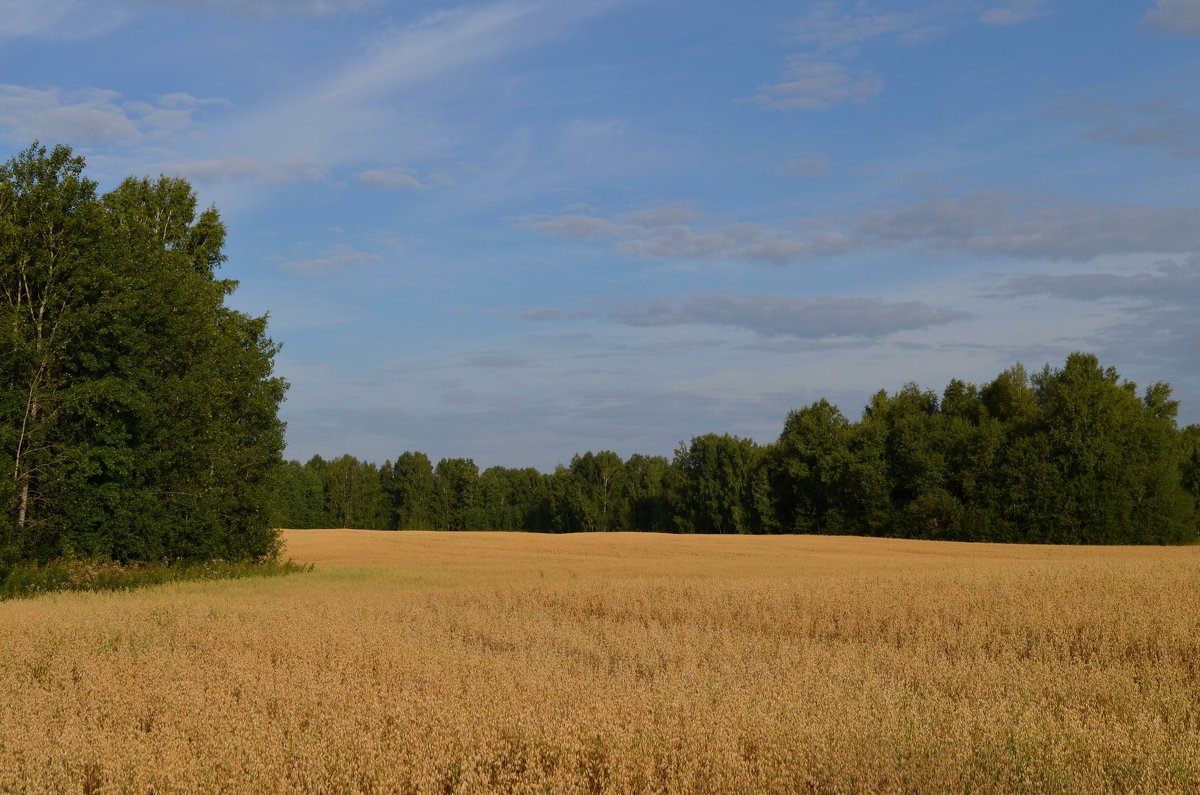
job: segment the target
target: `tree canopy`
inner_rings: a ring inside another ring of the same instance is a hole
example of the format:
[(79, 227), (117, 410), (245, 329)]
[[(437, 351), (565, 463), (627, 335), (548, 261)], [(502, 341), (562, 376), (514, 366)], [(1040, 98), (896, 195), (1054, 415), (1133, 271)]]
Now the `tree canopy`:
[(189, 183), (177, 178), (129, 178), (104, 196), (84, 174), (84, 161), (62, 145), (50, 150), (35, 144), (0, 167), (0, 469), (4, 474), (0, 491), (0, 558), (42, 560), (72, 554), (127, 560), (189, 559), (252, 559), (272, 555), (278, 543), (269, 515), (283, 443), (283, 426), (277, 415), (287, 385), (272, 374), (276, 346), (266, 333), (266, 318), (249, 316), (224, 305), (237, 282), (217, 277), (226, 233), (215, 207), (199, 211)]
[[(380, 512), (391, 506), (390, 522), (363, 527), (564, 531), (643, 530), (708, 533), (817, 533), (878, 535), (932, 539), (1059, 543), (1182, 543), (1196, 540), (1200, 476), (1200, 427), (1177, 428), (1177, 406), (1166, 383), (1154, 383), (1142, 393), (1091, 354), (1075, 353), (1059, 369), (1048, 366), (1032, 375), (1018, 363), (981, 386), (953, 379), (940, 395), (910, 383), (893, 393), (877, 392), (854, 423), (826, 399), (789, 412), (777, 441), (764, 445), (733, 436), (708, 433), (681, 444), (672, 459), (636, 454), (623, 461), (614, 451), (580, 453), (551, 473), (493, 467), (480, 474), (470, 459), (445, 459), (434, 467), (424, 454), (407, 452), (378, 470), (384, 481)], [(303, 483), (308, 492), (283, 507), (285, 526), (315, 526), (339, 520), (332, 480), (320, 478), (326, 464), (316, 458), (305, 466), (293, 461), (287, 468), (290, 495)], [(377, 478), (375, 465), (354, 461), (360, 478)], [(324, 517), (313, 516), (314, 503), (329, 507)]]

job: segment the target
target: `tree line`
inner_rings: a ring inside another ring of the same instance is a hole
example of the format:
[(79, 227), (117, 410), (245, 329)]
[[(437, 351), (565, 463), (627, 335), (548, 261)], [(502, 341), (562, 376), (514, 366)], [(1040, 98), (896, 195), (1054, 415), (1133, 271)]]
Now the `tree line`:
[(218, 277), (226, 231), (215, 208), (198, 211), (195, 194), (184, 179), (129, 178), (103, 196), (83, 174), (85, 162), (64, 145), (49, 151), (36, 143), (0, 166), (0, 581), (15, 562), (77, 557), (123, 561), (182, 560), (250, 560), (272, 556), (279, 542), (269, 515), (284, 438), (277, 411), (287, 385), (272, 373), (276, 346), (266, 334), (266, 318), (247, 315), (224, 305), (237, 283)]
[(765, 445), (731, 435), (705, 434), (680, 445), (672, 457), (635, 454), (624, 460), (612, 451), (583, 452), (546, 475), (535, 469), (492, 467), (481, 471), (470, 458), (444, 458), (435, 465), (423, 452), (406, 452), (379, 466), (347, 455), (331, 460), (288, 461), (277, 473), (277, 523), (290, 528), (339, 527), (390, 529), (581, 531), (635, 530), (690, 533), (825, 533), (954, 540), (1080, 544), (1187, 543), (1197, 539), (1200, 498), (1200, 426), (1178, 427), (1178, 406), (1167, 383), (1155, 383), (1142, 392), (1091, 354), (1074, 353), (1060, 369), (1047, 366), (1031, 375), (1019, 363), (982, 386), (953, 379), (940, 395), (911, 383), (894, 393), (877, 391), (855, 423), (825, 399), (788, 413), (778, 440)]

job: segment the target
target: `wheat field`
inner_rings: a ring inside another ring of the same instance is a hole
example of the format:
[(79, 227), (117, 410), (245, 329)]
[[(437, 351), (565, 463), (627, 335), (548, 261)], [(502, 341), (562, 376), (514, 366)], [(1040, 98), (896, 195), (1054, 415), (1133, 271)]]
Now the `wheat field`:
[(0, 605), (0, 792), (491, 792), (1198, 791), (1200, 780), (1200, 548), (1051, 548), (815, 537), (689, 537), (625, 534), (551, 535), (290, 530), (285, 535), (289, 557), (317, 564), (313, 573), (272, 579), (176, 584), (134, 593), (62, 594)]

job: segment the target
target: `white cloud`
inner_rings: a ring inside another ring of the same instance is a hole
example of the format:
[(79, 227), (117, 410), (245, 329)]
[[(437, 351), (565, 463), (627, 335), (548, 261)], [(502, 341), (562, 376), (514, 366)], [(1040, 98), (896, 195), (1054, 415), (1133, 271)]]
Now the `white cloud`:
[(814, 232), (804, 235), (792, 231), (775, 229), (766, 224), (723, 221), (704, 217), (693, 210), (689, 204), (656, 205), (646, 210), (624, 214), (613, 220), (587, 215), (566, 215), (523, 219), (528, 227), (548, 237), (576, 240), (614, 240), (624, 253), (637, 257), (660, 259), (688, 259), (734, 261), (761, 261), (780, 264), (842, 252), (847, 241), (835, 233)]
[(379, 255), (359, 250), (349, 245), (340, 245), (332, 247), (316, 257), (290, 260), (284, 262), (281, 267), (286, 270), (303, 275), (321, 275), (378, 261), (381, 259)]
[(928, 43), (943, 34), (946, 28), (961, 25), (973, 19), (976, 11), (981, 22), (994, 25), (1012, 25), (1040, 15), (1046, 0), (1009, 0), (993, 2), (982, 8), (969, 0), (948, 0), (920, 5), (915, 11), (877, 10), (869, 1), (856, 2), (824, 2), (816, 5), (794, 22), (792, 40), (804, 48), (787, 59), (782, 80), (762, 87), (754, 98), (756, 102), (777, 109), (824, 110), (837, 104), (852, 102), (864, 103), (882, 92), (885, 82), (869, 68), (853, 65), (862, 46), (870, 42), (889, 41), (911, 46)]
[(619, 216), (619, 222), (645, 227), (651, 227), (665, 225), (687, 223), (698, 220), (701, 216), (696, 210), (695, 202), (687, 201), (676, 201), (674, 202), (660, 202)]
[[(416, 187), (403, 175), (363, 166), (384, 158), (395, 159), (397, 146), (406, 141), (424, 141), (420, 146), (436, 149), (443, 130), (423, 115), (419, 103), (400, 112), (398, 98), (415, 86), (554, 37), (564, 30), (626, 0), (584, 0), (563, 4), (540, 0), (503, 0), (439, 13), (404, 26), (388, 28), (357, 44), (355, 55), (323, 81), (301, 87), (293, 94), (262, 106), (224, 125), (222, 139), (225, 148), (268, 163), (281, 157), (310, 159), (330, 167), (347, 163), (367, 173), (366, 182), (382, 186)], [(404, 150), (405, 159), (418, 155)]]
[(117, 143), (136, 143), (143, 134), (119, 103), (120, 94), (100, 89), (86, 89), (74, 92), (63, 92), (56, 89), (42, 90), (0, 83), (0, 128), (8, 139), (26, 141), (37, 139), (49, 142), (68, 142), (81, 145), (99, 145)]
[(1007, 2), (991, 6), (983, 10), (980, 14), (980, 20), (986, 24), (997, 26), (1007, 26), (1021, 23), (1037, 17), (1043, 14), (1046, 0), (1011, 0)]
[(366, 185), (388, 189), (419, 189), (424, 187), (423, 183), (408, 170), (396, 168), (389, 168), (385, 169), (372, 169), (361, 171), (357, 174), (358, 181)]
[(1154, 6), (1144, 16), (1142, 22), (1146, 27), (1156, 32), (1169, 35), (1192, 36), (1200, 36), (1200, 4), (1193, 0), (1157, 0)]
[(122, 3), (104, 0), (0, 0), (0, 40), (27, 37), (43, 39), (74, 40), (102, 36), (122, 26), (132, 15), (129, 9)]
[(832, 167), (829, 157), (823, 154), (794, 158), (784, 164), (783, 171), (787, 174), (798, 177), (813, 178), (830, 176), (832, 172)]
[(380, 5), (381, 0), (125, 0), (128, 4), (135, 7), (150, 8), (154, 7), (191, 8), (239, 13), (247, 16), (262, 17), (286, 13), (320, 16), (359, 11)]
[(361, 10), (379, 5), (382, 0), (0, 0), (0, 40), (26, 37), (43, 39), (70, 40), (101, 37), (125, 25), (140, 15), (158, 8), (191, 8), (235, 13), (253, 17), (266, 17), (284, 13), (320, 16)]
[(314, 181), (321, 181), (328, 178), (328, 172), (325, 165), (311, 158), (299, 157), (291, 157), (274, 164), (268, 171), (268, 177), (272, 182), (283, 183)]
[[(426, 178), (406, 169), (370, 167), (385, 152), (394, 157), (398, 141), (435, 149), (442, 137), (439, 126), (410, 109), (400, 114), (395, 99), (414, 85), (551, 38), (579, 22), (628, 0), (587, 0), (563, 5), (542, 0), (502, 0), (427, 16), (412, 24), (385, 30), (358, 44), (355, 56), (323, 82), (298, 86), (295, 94), (245, 112), (227, 111), (221, 127), (201, 128), (198, 122), (206, 111), (229, 104), (175, 91), (156, 100), (126, 99), (115, 92), (93, 89), (72, 91), (0, 85), (0, 140), (22, 145), (33, 139), (68, 142), (86, 152), (96, 164), (107, 149), (119, 171), (157, 167), (209, 183), (252, 179), (275, 183), (325, 179), (338, 166), (351, 166), (361, 183), (397, 190), (453, 182), (453, 176), (434, 168)], [(352, 2), (251, 2), (247, 0), (177, 0), (163, 3), (133, 2), (129, 7), (144, 11), (154, 5), (204, 7), (259, 14), (291, 11), (314, 14), (353, 10), (364, 4)], [(563, 137), (580, 151), (595, 147), (602, 138), (620, 137), (623, 121), (581, 121), (568, 126)], [(73, 2), (51, 0), (39, 24), (53, 24), (54, 14), (67, 15), (79, 10)], [(7, 28), (17, 31), (16, 22), (10, 17)], [(0, 37), (6, 24), (0, 14)]]
[(259, 175), (263, 170), (262, 164), (247, 158), (235, 157), (201, 160), (189, 160), (165, 163), (157, 166), (157, 170), (165, 174), (178, 175), (197, 182), (222, 182), (239, 181)]
[(744, 329), (765, 337), (788, 337), (813, 340), (841, 337), (881, 337), (900, 331), (929, 328), (969, 317), (968, 313), (934, 307), (922, 302), (888, 302), (867, 298), (830, 296), (802, 298), (768, 295), (696, 295), (679, 300), (653, 300), (632, 302), (609, 311), (609, 318), (623, 324), (649, 327), (699, 324)]
[(1089, 121), (1093, 125), (1086, 135), (1092, 139), (1127, 145), (1160, 149), (1177, 158), (1191, 159), (1200, 157), (1200, 111), (1165, 97), (1142, 102), (1135, 106), (1125, 107), (1113, 101), (1094, 103), (1078, 103), (1062, 108), (1063, 116)]
[(670, 259), (679, 258), (727, 261), (756, 261), (782, 265), (801, 260), (846, 252), (850, 240), (837, 233), (815, 233), (801, 234), (758, 223), (737, 222), (716, 224), (706, 227), (679, 225), (654, 227), (626, 238), (619, 246), (623, 252), (638, 257)]
[(1139, 252), (1152, 253), (1188, 253), (1200, 250), (1200, 207), (1154, 208), (1130, 205), (1061, 202), (1053, 204), (1025, 196), (998, 191), (979, 191), (955, 197), (931, 198), (868, 213), (858, 221), (855, 236), (860, 242), (882, 246), (909, 246), (931, 253), (1084, 260), (1107, 254)]
[(1090, 301), (1106, 299), (1159, 302), (1168, 304), (1185, 303), (1196, 305), (1196, 309), (1200, 311), (1200, 255), (1195, 255), (1182, 263), (1171, 261), (1146, 269), (1102, 270), (1083, 272), (1025, 274), (1013, 277), (993, 290), (990, 294), (999, 297), (1046, 296), (1069, 300)]
[(0, 83), (0, 136), (13, 141), (26, 142), (36, 139), (48, 142), (61, 142), (82, 147), (119, 145), (132, 147), (169, 136), (177, 137), (195, 125), (194, 113), (205, 105), (222, 104), (220, 100), (202, 100), (180, 93), (169, 95), (157, 103), (125, 100), (119, 92), (97, 88), (85, 88), (68, 92), (58, 88), (40, 89)]
[(884, 82), (869, 69), (849, 65), (861, 44), (874, 39), (893, 37), (908, 43), (927, 41), (939, 32), (934, 21), (946, 10), (939, 6), (915, 12), (877, 12), (864, 2), (849, 9), (838, 3), (826, 2), (816, 6), (795, 22), (793, 40), (806, 49), (788, 57), (781, 80), (761, 87), (753, 101), (777, 109), (825, 110), (834, 105), (849, 102), (863, 103), (882, 92)]
[(909, 42), (926, 40), (938, 32), (936, 20), (946, 12), (945, 4), (937, 5), (915, 12), (876, 11), (863, 4), (858, 4), (852, 12), (835, 3), (821, 3), (794, 23), (794, 40), (822, 52), (849, 52), (865, 41), (891, 35), (898, 36)]
[(306, 159), (292, 159), (268, 164), (246, 157), (234, 155), (226, 157), (167, 161), (150, 166), (150, 170), (174, 176), (181, 176), (193, 182), (209, 184), (240, 182), (261, 177), (271, 182), (284, 183), (322, 181), (328, 177), (327, 170), (320, 164)]
[(838, 62), (814, 59), (806, 55), (792, 55), (789, 59), (781, 82), (762, 87), (755, 100), (770, 107), (781, 109), (825, 110), (833, 105), (851, 101), (862, 103), (879, 94), (883, 87), (882, 81), (869, 70), (853, 70)]
[(625, 228), (620, 225), (604, 219), (585, 215), (563, 215), (554, 217), (530, 219), (528, 224), (531, 228), (548, 237), (559, 239), (584, 240), (619, 238), (625, 233)]
[(413, 24), (383, 33), (368, 47), (365, 55), (347, 66), (340, 75), (315, 88), (308, 100), (327, 101), (337, 98), (352, 99), (370, 98), (553, 37), (562, 30), (626, 0), (594, 0), (561, 4), (537, 0), (507, 0), (470, 8), (463, 8), (433, 14)]
[(527, 357), (495, 352), (488, 352), (469, 355), (465, 357), (465, 363), (472, 367), (496, 369), (518, 369), (530, 367), (534, 362)]
[(518, 317), (523, 320), (537, 322), (542, 322), (594, 318), (597, 313), (592, 310), (565, 310), (555, 307), (544, 307), (518, 313)]
[(1094, 317), (1102, 307), (1108, 311), (1107, 322), (1091, 332), (1083, 342), (1104, 359), (1120, 362), (1123, 374), (1148, 382), (1161, 379), (1164, 373), (1177, 374), (1171, 379), (1177, 395), (1195, 412), (1195, 403), (1200, 397), (1200, 346), (1195, 345), (1200, 336), (1200, 254), (1183, 259), (1152, 263), (1137, 260), (1088, 271), (1057, 270), (1013, 276), (985, 293), (990, 297), (1042, 303), (1058, 302), (1064, 315), (1072, 314), (1071, 305), (1082, 306)]
[(1029, 259), (1087, 260), (1109, 254), (1133, 253), (1186, 254), (1200, 251), (1200, 206), (1156, 208), (1139, 206), (1061, 201), (1053, 203), (1032, 197), (1000, 191), (978, 191), (965, 194), (917, 198), (884, 206), (866, 208), (853, 215), (795, 219), (789, 224), (771, 224), (711, 218), (697, 213), (683, 220), (650, 216), (637, 221), (638, 213), (628, 213), (610, 218), (594, 215), (565, 214), (521, 219), (527, 228), (557, 239), (611, 241), (621, 252), (638, 258), (768, 262), (780, 265), (867, 250), (909, 249), (930, 254)]

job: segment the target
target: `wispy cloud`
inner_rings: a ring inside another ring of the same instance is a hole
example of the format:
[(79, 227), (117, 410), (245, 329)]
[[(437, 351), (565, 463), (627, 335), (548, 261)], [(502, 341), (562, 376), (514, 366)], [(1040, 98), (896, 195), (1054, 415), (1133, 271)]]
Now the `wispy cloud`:
[(930, 328), (970, 317), (966, 312), (934, 307), (921, 302), (887, 302), (869, 298), (841, 297), (800, 298), (769, 295), (732, 296), (728, 295), (696, 295), (680, 300), (665, 299), (633, 302), (609, 311), (608, 317), (618, 323), (644, 327), (698, 324), (731, 327), (750, 331), (765, 337), (788, 337), (813, 340), (840, 337), (882, 337), (899, 331)]
[(1142, 20), (1143, 25), (1156, 32), (1169, 35), (1190, 36), (1200, 36), (1200, 5), (1193, 0), (1156, 0), (1154, 7), (1147, 11)]
[(1040, 15), (1047, 0), (1009, 0), (989, 3), (982, 7), (967, 0), (944, 0), (909, 10), (881, 9), (869, 2), (821, 2), (793, 23), (791, 40), (803, 49), (787, 57), (781, 79), (761, 87), (752, 101), (774, 109), (822, 111), (843, 103), (866, 103), (884, 90), (884, 80), (870, 68), (856, 63), (865, 45), (893, 42), (906, 46), (925, 44), (941, 36), (949, 29), (975, 20), (992, 25), (1014, 25)]
[(1000, 191), (978, 191), (959, 195), (919, 197), (887, 205), (866, 208), (853, 215), (795, 219), (786, 225), (723, 220), (698, 214), (686, 221), (632, 221), (629, 214), (607, 217), (575, 214), (526, 218), (524, 224), (543, 235), (561, 239), (610, 241), (623, 253), (640, 258), (767, 262), (780, 265), (874, 249), (907, 248), (931, 254), (1086, 260), (1108, 254), (1135, 253), (1176, 254), (1200, 250), (1200, 206), (1164, 208), (1062, 201), (1054, 203), (1028, 196)]
[(43, 39), (68, 40), (100, 37), (120, 28), (141, 16), (159, 9), (195, 9), (234, 13), (245, 16), (262, 18), (282, 14), (321, 16), (362, 10), (380, 5), (383, 0), (35, 0), (0, 0), (0, 40), (27, 37)]
[(349, 245), (341, 245), (332, 247), (321, 254), (314, 257), (289, 260), (282, 263), (281, 268), (302, 275), (311, 276), (322, 275), (375, 262), (381, 259), (378, 254), (359, 250)]
[(994, 298), (1042, 298), (1093, 305), (1098, 301), (1117, 308), (1117, 318), (1087, 341), (1090, 346), (1126, 364), (1141, 364), (1150, 373), (1176, 373), (1175, 385), (1194, 395), (1200, 388), (1200, 346), (1195, 345), (1200, 336), (1200, 254), (1185, 259), (1104, 271), (1023, 274), (1002, 282), (987, 294)]
[(0, 135), (11, 141), (43, 140), (49, 142), (67, 142), (81, 146), (132, 146), (157, 143), (168, 137), (177, 138), (188, 133), (195, 123), (197, 112), (204, 107), (225, 104), (221, 100), (201, 99), (182, 93), (172, 93), (154, 101), (128, 100), (116, 91), (94, 88), (67, 91), (57, 88), (40, 89), (0, 83)]
[(370, 169), (358, 172), (357, 177), (362, 184), (385, 189), (419, 189), (425, 186), (410, 170), (398, 168), (385, 168), (383, 169)]
[(28, 37), (41, 39), (76, 40), (104, 35), (124, 25), (134, 14), (128, 4), (109, 0), (40, 0), (33, 2), (26, 0), (0, 0), (0, 40)]
[[(245, 109), (179, 92), (156, 98), (130, 98), (103, 88), (64, 89), (0, 84), (0, 141), (19, 146), (34, 140), (70, 143), (99, 162), (108, 154), (114, 171), (159, 170), (209, 184), (256, 182), (260, 185), (324, 179), (337, 169), (350, 167), (360, 184), (399, 191), (455, 181), (443, 168), (431, 167), (426, 176), (413, 169), (372, 165), (384, 158), (420, 159), (423, 153), (446, 145), (446, 131), (426, 103), (409, 104), (401, 113), (396, 101), (418, 85), (556, 37), (573, 26), (628, 0), (585, 0), (564, 5), (541, 0), (499, 0), (432, 14), (411, 23), (384, 29), (358, 42), (351, 56), (324, 81), (296, 85), (292, 93)], [(60, 0), (37, 4), (0, 0), (0, 37), (32, 34), (42, 27), (51, 28), (76, 14), (87, 18), (89, 8), (112, 5), (122, 20), (160, 8), (193, 8), (260, 16), (290, 13), (314, 16), (359, 11), (380, 4), (369, 0), (139, 0), (89, 4)], [(611, 119), (573, 122), (563, 134), (578, 157), (623, 134), (623, 122)], [(202, 123), (219, 112), (222, 124), (209, 126)]]
[(611, 307), (568, 311), (557, 308), (543, 308), (520, 313), (522, 319), (538, 322), (597, 319), (634, 327), (708, 326), (744, 330), (764, 338), (783, 338), (814, 341), (842, 338), (880, 338), (898, 332), (932, 328), (971, 317), (967, 312), (939, 307), (920, 301), (885, 301), (873, 298), (838, 296), (802, 297), (763, 295), (698, 294), (681, 297), (627, 301)]
[(537, 217), (526, 219), (529, 227), (545, 236), (558, 239), (581, 240), (617, 239), (627, 234), (627, 227), (599, 217), (584, 215), (567, 214), (553, 217)]
[(827, 155), (819, 154), (790, 159), (783, 166), (784, 173), (798, 177), (813, 178), (830, 176), (833, 172), (831, 161)]
[(414, 172), (402, 169), (361, 166), (384, 157), (394, 161), (398, 153), (408, 160), (403, 141), (439, 139), (438, 129), (423, 129), (420, 112), (396, 110), (397, 99), (421, 84), (554, 38), (567, 29), (628, 0), (586, 0), (563, 5), (542, 0), (504, 0), (429, 15), (411, 24), (389, 28), (360, 43), (358, 54), (348, 60), (327, 79), (301, 88), (291, 95), (230, 119), (214, 146), (264, 162), (282, 157), (307, 158), (330, 168), (341, 165), (354, 165), (362, 183), (385, 188), (412, 188), (422, 181)]
[(918, 11), (877, 10), (864, 3), (857, 3), (851, 9), (840, 3), (826, 2), (817, 5), (793, 24), (794, 40), (819, 52), (828, 53), (853, 54), (860, 45), (870, 40), (888, 36), (898, 37), (907, 43), (926, 41), (941, 31), (939, 21), (952, 7), (944, 3), (932, 4)]
[(569, 311), (554, 307), (544, 307), (518, 313), (519, 317), (524, 320), (537, 322), (556, 321), (571, 319), (577, 319), (595, 317), (595, 312), (588, 310)]
[(279, 14), (298, 14), (316, 16), (324, 16), (359, 11), (380, 6), (383, 0), (125, 0), (126, 5), (136, 8), (190, 8), (238, 13), (246, 16), (263, 17)]
[(465, 357), (465, 363), (472, 367), (496, 369), (518, 369), (530, 367), (534, 362), (527, 357), (495, 352), (471, 354)]
[(578, 240), (613, 240), (623, 253), (642, 258), (665, 259), (681, 258), (702, 260), (755, 261), (784, 264), (814, 257), (843, 253), (851, 242), (836, 232), (810, 231), (806, 233), (776, 228), (766, 224), (723, 220), (698, 214), (690, 205), (673, 204), (654, 206), (608, 219), (590, 215), (571, 214), (558, 216), (529, 217), (522, 220), (528, 227), (548, 237)]
[(779, 109), (825, 110), (836, 104), (847, 102), (863, 103), (879, 94), (883, 88), (883, 82), (869, 70), (852, 68), (834, 61), (818, 60), (806, 55), (794, 55), (788, 58), (782, 81), (762, 87), (754, 101)]
[(1200, 207), (1153, 208), (1144, 206), (1069, 202), (1052, 203), (1027, 196), (999, 191), (977, 191), (959, 196), (931, 198), (870, 212), (857, 223), (856, 239), (882, 246), (912, 246), (924, 252), (950, 254), (967, 253), (982, 256), (1086, 260), (1107, 254), (1132, 253), (1188, 253), (1200, 249)]
[(1171, 303), (1190, 303), (1200, 310), (1200, 254), (1182, 262), (1163, 262), (1150, 269), (1127, 272), (1102, 271), (1049, 274), (1045, 273), (1025, 274), (1011, 278), (994, 289), (990, 294), (997, 297), (1046, 296), (1070, 300), (1089, 301), (1109, 299)]
[(1129, 106), (1110, 100), (1095, 102), (1075, 102), (1060, 107), (1059, 111), (1064, 117), (1077, 119), (1090, 123), (1091, 127), (1086, 134), (1089, 139), (1162, 150), (1174, 157), (1184, 159), (1200, 158), (1200, 110), (1170, 98), (1160, 97)]
[(180, 176), (199, 183), (234, 182), (256, 177), (264, 171), (264, 166), (259, 162), (246, 158), (234, 156), (229, 158), (175, 161), (160, 164), (154, 169), (161, 173)]
[(997, 26), (1007, 26), (1021, 23), (1035, 18), (1045, 13), (1045, 7), (1047, 0), (1008, 0), (1008, 2), (1000, 3), (991, 5), (980, 12), (980, 20), (986, 24)]

